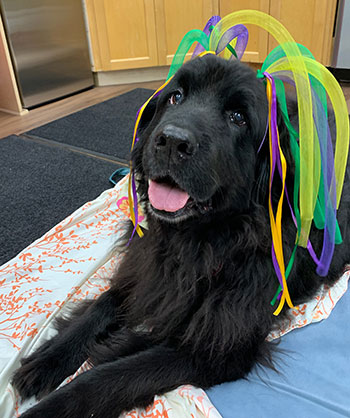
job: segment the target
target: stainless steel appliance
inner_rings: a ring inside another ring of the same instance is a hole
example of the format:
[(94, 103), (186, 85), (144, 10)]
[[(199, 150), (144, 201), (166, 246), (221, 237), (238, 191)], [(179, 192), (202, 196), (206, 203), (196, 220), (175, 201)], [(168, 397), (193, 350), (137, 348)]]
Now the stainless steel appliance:
[(93, 81), (84, 18), (82, 0), (0, 0), (2, 17), (5, 24), (5, 28), (24, 108), (29, 108), (84, 89), (93, 85)]
[(350, 0), (338, 0), (337, 18), (336, 19), (334, 31), (334, 41), (332, 62), (331, 66), (336, 70), (335, 73), (338, 79), (346, 81), (350, 81)]

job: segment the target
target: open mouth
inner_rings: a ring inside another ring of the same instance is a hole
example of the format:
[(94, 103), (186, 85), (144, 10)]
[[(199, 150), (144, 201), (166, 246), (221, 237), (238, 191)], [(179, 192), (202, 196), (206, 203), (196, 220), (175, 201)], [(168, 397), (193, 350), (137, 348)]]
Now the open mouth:
[(172, 177), (166, 177), (158, 178), (154, 180), (149, 180), (148, 196), (151, 207), (157, 216), (168, 219), (180, 220), (180, 218), (186, 218), (198, 212), (203, 214), (207, 212), (211, 209), (211, 202), (197, 202), (171, 178)]

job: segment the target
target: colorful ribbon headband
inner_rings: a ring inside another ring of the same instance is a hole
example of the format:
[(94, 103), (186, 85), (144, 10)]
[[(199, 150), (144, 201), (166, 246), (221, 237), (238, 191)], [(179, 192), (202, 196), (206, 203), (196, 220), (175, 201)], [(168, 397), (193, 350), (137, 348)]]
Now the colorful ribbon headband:
[[(192, 44), (197, 43), (192, 58), (209, 53), (216, 54), (223, 53), (225, 58), (242, 59), (248, 40), (247, 24), (254, 24), (268, 31), (276, 40), (279, 46), (272, 51), (265, 60), (257, 76), (266, 80), (266, 89), (269, 106), (269, 138), (270, 160), (269, 211), (272, 239), (272, 260), (280, 285), (272, 302), (273, 305), (279, 297), (280, 301), (274, 314), (278, 316), (286, 301), (289, 307), (293, 307), (287, 286), (287, 279), (292, 268), (297, 246), (306, 247), (317, 266), (316, 271), (321, 277), (327, 275), (334, 250), (334, 245), (342, 242), (341, 234), (336, 218), (343, 186), (349, 147), (349, 121), (346, 103), (341, 88), (333, 76), (324, 66), (317, 62), (306, 48), (295, 43), (292, 37), (282, 24), (272, 17), (260, 11), (243, 10), (224, 17), (214, 16), (209, 20), (203, 30), (191, 30), (184, 36), (174, 56), (167, 80), (148, 100), (139, 110), (135, 125), (132, 148), (137, 140), (137, 130), (143, 111), (151, 99), (159, 94), (182, 64)], [(287, 164), (280, 146), (277, 123), (277, 101), (280, 105), (284, 121), (290, 133), (290, 143), (295, 165), (295, 174), (292, 206), (285, 183)], [(285, 197), (287, 200), (296, 229), (295, 246), (286, 268), (282, 243), (282, 206)], [(297, 95), (299, 126), (298, 132), (292, 127), (287, 110), (284, 82), (294, 86)], [(133, 236), (136, 230), (141, 237), (142, 232), (138, 224), (138, 207), (134, 174), (132, 170), (129, 185), (129, 200), (131, 216), (134, 226)], [(321, 255), (317, 258), (309, 239), (309, 235), (312, 221), (318, 229), (324, 229), (324, 237)], [(272, 207), (271, 190), (274, 177), (277, 172), (283, 184), (275, 215)], [(336, 132), (336, 145), (334, 153), (327, 114), (327, 94), (335, 116)]]

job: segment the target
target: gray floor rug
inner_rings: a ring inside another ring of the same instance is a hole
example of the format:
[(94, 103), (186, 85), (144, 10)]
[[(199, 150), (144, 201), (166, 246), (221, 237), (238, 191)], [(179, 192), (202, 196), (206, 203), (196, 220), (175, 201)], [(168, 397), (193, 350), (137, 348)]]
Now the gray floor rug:
[(19, 252), (54, 226), (86, 202), (95, 199), (104, 190), (112, 187), (108, 179), (111, 173), (119, 167), (115, 162), (109, 162), (57, 147), (40, 144), (14, 135), (0, 140), (0, 179), (0, 265), (11, 259)]
[(130, 149), (134, 125), (137, 111), (153, 92), (152, 90), (138, 88), (117, 97), (90, 107), (50, 123), (26, 132), (26, 135), (58, 142), (66, 144), (107, 155), (114, 156), (122, 162), (128, 162), (130, 158)]
[(20, 136), (13, 135), (0, 140), (0, 266), (11, 259), (27, 246), (86, 202), (94, 199), (106, 189), (112, 187), (108, 177), (117, 169), (127, 165), (136, 113), (139, 108), (151, 94), (152, 90), (136, 89), (130, 92), (35, 129)]

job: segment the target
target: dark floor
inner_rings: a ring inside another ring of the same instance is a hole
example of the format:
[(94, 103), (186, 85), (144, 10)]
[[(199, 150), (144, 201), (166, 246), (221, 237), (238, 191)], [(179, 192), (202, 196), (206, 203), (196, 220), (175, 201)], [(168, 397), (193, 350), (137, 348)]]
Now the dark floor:
[(143, 89), (136, 89), (129, 92), (18, 135), (12, 135), (0, 140), (0, 209), (1, 213), (0, 232), (0, 266), (10, 259), (88, 201), (96, 198), (105, 190), (113, 186), (109, 179), (115, 170), (122, 167), (128, 167), (129, 155), (136, 113), (139, 108), (151, 94), (153, 90)]

